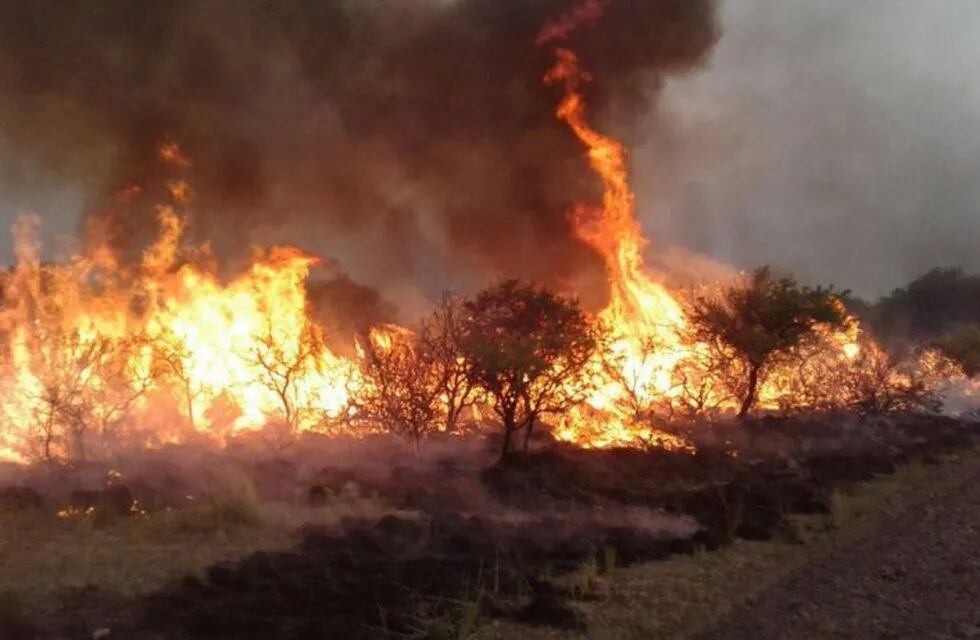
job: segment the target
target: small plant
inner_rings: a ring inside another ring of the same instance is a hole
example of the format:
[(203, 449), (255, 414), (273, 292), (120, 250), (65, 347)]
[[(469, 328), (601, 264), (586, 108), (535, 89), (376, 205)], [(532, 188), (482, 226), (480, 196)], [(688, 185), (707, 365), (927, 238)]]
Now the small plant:
[(249, 476), (239, 469), (230, 467), (221, 470), (212, 477), (209, 490), (199, 504), (178, 511), (175, 522), (178, 529), (192, 532), (205, 533), (224, 532), (228, 527), (241, 526), (258, 526), (263, 520), (261, 503), (253, 483)]
[(611, 546), (605, 546), (603, 550), (604, 572), (607, 576), (613, 573), (617, 566), (618, 558), (618, 553), (616, 548)]
[(913, 461), (897, 466), (893, 477), (896, 482), (904, 486), (913, 486), (919, 484), (925, 475), (926, 469), (920, 461)]
[(830, 512), (831, 520), (834, 526), (839, 529), (844, 529), (854, 524), (861, 516), (861, 511), (855, 497), (839, 489), (835, 489), (831, 495), (830, 500)]
[(592, 557), (583, 563), (580, 568), (576, 573), (570, 589), (570, 594), (573, 599), (582, 600), (587, 600), (592, 598), (602, 589), (602, 585), (599, 575), (599, 566), (596, 558)]
[[(420, 607), (413, 620), (415, 626), (407, 637), (428, 640), (465, 640), (476, 635), (479, 628), (485, 593), (482, 586), (478, 586), (474, 594), (460, 599), (445, 598), (427, 601)], [(382, 624), (385, 622), (384, 609), (379, 606), (382, 616)], [(483, 583), (481, 578), (477, 583)]]

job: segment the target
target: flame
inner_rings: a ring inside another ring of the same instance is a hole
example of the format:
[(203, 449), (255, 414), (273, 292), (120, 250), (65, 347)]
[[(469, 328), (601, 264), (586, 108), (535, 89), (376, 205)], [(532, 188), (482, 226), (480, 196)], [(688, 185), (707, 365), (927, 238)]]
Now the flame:
[(58, 266), (40, 264), (35, 218), (23, 218), (15, 227), (17, 265), (4, 282), (5, 305), (0, 315), (0, 329), (10, 340), (2, 378), (3, 409), (8, 426), (2, 434), (2, 458), (21, 460), (30, 455), (68, 456), (70, 446), (62, 432), (106, 429), (123, 410), (139, 412), (143, 421), (168, 394), (183, 420), (182, 427), (153, 425), (151, 437), (156, 441), (172, 440), (191, 432), (233, 433), (282, 420), (295, 430), (311, 429), (344, 406), (352, 364), (324, 347), (322, 331), (308, 315), (305, 282), (317, 259), (289, 246), (256, 251), (249, 269), (224, 283), (205, 260), (181, 262), (182, 237), (187, 223), (175, 206), (186, 201), (187, 187), (182, 183), (171, 191), (175, 204), (158, 209), (159, 235), (135, 269), (125, 270), (114, 264), (111, 251), (101, 245)]
[[(351, 405), (349, 395), (366, 384), (359, 372), (360, 344), (350, 359), (328, 349), (323, 330), (310, 316), (305, 284), (319, 259), (290, 246), (255, 249), (249, 267), (231, 279), (220, 277), (206, 246), (190, 247), (185, 237), (192, 194), (187, 182), (178, 177), (167, 183), (169, 201), (157, 208), (158, 235), (134, 266), (117, 259), (97, 218), (86, 229), (85, 248), (58, 265), (42, 264), (35, 217), (24, 217), (14, 225), (16, 266), (0, 275), (0, 334), (5, 351), (0, 358), (0, 395), (6, 427), (0, 433), (0, 459), (26, 461), (40, 457), (84, 456), (92, 442), (134, 440), (149, 446), (205, 434), (216, 440), (278, 422), (292, 432), (331, 428)], [(556, 113), (585, 147), (587, 161), (604, 186), (600, 206), (578, 206), (570, 215), (575, 233), (604, 259), (610, 300), (597, 316), (610, 338), (586, 371), (595, 389), (585, 402), (558, 419), (554, 433), (560, 439), (585, 447), (652, 446), (693, 453), (693, 444), (668, 430), (672, 416), (691, 404), (719, 409), (733, 407), (706, 360), (707, 346), (691, 341), (684, 303), (643, 260), (647, 244), (636, 215), (636, 200), (629, 183), (628, 154), (621, 142), (591, 127), (582, 88), (591, 78), (570, 49), (557, 48), (555, 64), (544, 80), (564, 91)], [(950, 379), (958, 376), (938, 354), (924, 354), (911, 369), (893, 367), (886, 354), (851, 322), (843, 331), (820, 328), (814, 338), (771, 366), (757, 400), (763, 408), (850, 406), (866, 401), (868, 385), (896, 388), (899, 395), (873, 401), (902, 402), (901, 390), (913, 390), (925, 379)], [(600, 17), (610, 0), (589, 0), (545, 28), (538, 43), (560, 40)], [(386, 353), (412, 340), (411, 330), (388, 324), (370, 332), (371, 346)], [(191, 164), (176, 143), (158, 146), (159, 161), (178, 172)], [(114, 208), (124, 207), (143, 193), (137, 184), (119, 191)]]
[[(585, 406), (572, 409), (561, 421), (556, 432), (559, 438), (588, 447), (628, 446), (638, 444), (690, 451), (694, 448), (687, 440), (660, 430), (688, 404), (719, 409), (734, 409), (735, 399), (728, 396), (711, 377), (711, 364), (704, 362), (708, 347), (690, 340), (684, 305), (644, 263), (643, 253), (647, 243), (637, 219), (635, 197), (629, 183), (628, 154), (621, 142), (596, 130), (589, 123), (582, 85), (593, 80), (580, 66), (576, 53), (563, 47), (555, 50), (556, 62), (545, 78), (545, 84), (561, 86), (564, 95), (555, 112), (586, 148), (588, 162), (604, 185), (601, 207), (578, 206), (570, 215), (576, 234), (604, 259), (610, 295), (609, 304), (597, 315), (612, 336), (607, 351), (599, 355), (592, 369), (597, 387)], [(758, 405), (769, 409), (781, 409), (790, 398), (796, 404), (804, 394), (819, 386), (822, 394), (812, 407), (852, 402), (846, 395), (846, 386), (828, 378), (842, 369), (860, 367), (861, 339), (859, 324), (851, 319), (842, 331), (818, 327), (816, 339), (773, 366), (759, 392)], [(598, 18), (606, 4), (589, 1), (548, 28), (542, 35), (543, 40), (561, 39), (580, 24)], [(824, 385), (813, 384), (820, 374), (829, 379)]]
[(599, 429), (587, 427), (596, 423), (595, 415), (587, 417), (580, 412), (571, 413), (557, 433), (563, 439), (600, 447), (668, 439), (667, 435), (633, 423), (616, 408), (627, 387), (640, 394), (644, 400), (670, 393), (673, 368), (688, 353), (679, 336), (687, 324), (683, 308), (662, 283), (654, 279), (644, 264), (643, 251), (646, 244), (636, 217), (635, 197), (630, 187), (626, 150), (618, 140), (601, 134), (589, 125), (581, 85), (592, 77), (580, 68), (576, 54), (560, 47), (556, 52), (556, 64), (545, 76), (545, 83), (563, 86), (564, 96), (557, 109), (557, 117), (566, 123), (587, 149), (588, 161), (601, 180), (604, 190), (601, 208), (578, 207), (572, 214), (574, 229), (578, 236), (604, 258), (611, 299), (598, 318), (612, 333), (611, 354), (620, 361), (624, 380), (601, 379), (598, 389), (588, 401), (591, 408), (607, 414)]

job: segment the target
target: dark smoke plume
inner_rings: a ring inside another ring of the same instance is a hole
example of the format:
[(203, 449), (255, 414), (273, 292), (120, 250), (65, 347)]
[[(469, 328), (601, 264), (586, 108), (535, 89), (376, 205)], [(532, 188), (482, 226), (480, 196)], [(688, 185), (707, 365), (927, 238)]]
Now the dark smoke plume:
[[(191, 162), (185, 172), (194, 189), (193, 232), (198, 239), (211, 238), (220, 257), (239, 255), (251, 242), (288, 241), (335, 256), (358, 277), (376, 284), (408, 279), (424, 291), (472, 284), (494, 275), (515, 275), (567, 286), (600, 280), (600, 261), (573, 238), (565, 213), (576, 201), (596, 198), (598, 186), (582, 158), (582, 148), (552, 115), (557, 96), (540, 84), (553, 52), (534, 43), (542, 25), (576, 6), (568, 0), (175, 0), (164, 2), (35, 0), (0, 4), (0, 185), (33, 180), (39, 189), (62, 181), (85, 182), (91, 211), (104, 211), (107, 195), (129, 183), (147, 185), (143, 205), (106, 215), (115, 245), (134, 253), (154, 230), (152, 186), (166, 181), (155, 151), (161, 141), (178, 142)], [(626, 135), (632, 118), (648, 108), (664, 74), (684, 72), (704, 60), (718, 36), (712, 0), (618, 0), (594, 24), (571, 35), (563, 45), (576, 49), (597, 79), (590, 89), (596, 117)], [(27, 158), (42, 172), (15, 170)]]

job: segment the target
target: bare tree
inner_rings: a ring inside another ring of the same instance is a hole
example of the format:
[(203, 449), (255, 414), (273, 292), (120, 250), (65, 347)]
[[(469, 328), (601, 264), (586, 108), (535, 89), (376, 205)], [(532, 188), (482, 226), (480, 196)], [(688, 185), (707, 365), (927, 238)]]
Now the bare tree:
[(279, 402), (283, 420), (291, 431), (295, 431), (310, 421), (316, 419), (316, 412), (309, 399), (305, 397), (300, 386), (303, 376), (319, 369), (319, 358), (325, 348), (314, 325), (308, 323), (294, 339), (286, 339), (288, 336), (278, 335), (270, 324), (262, 335), (256, 336), (255, 343), (247, 357), (249, 362), (255, 366), (258, 373), (258, 382), (275, 395)]
[(461, 320), (464, 316), (461, 299), (446, 294), (428, 319), (422, 322), (417, 333), (393, 327), (375, 329), (360, 346), (360, 375), (352, 379), (350, 421), (375, 426), (409, 437), (418, 447), (424, 437), (435, 432), (456, 433), (460, 428), (461, 418), (479, 396), (479, 392), (467, 375), (467, 362), (462, 349), (462, 330)]
[(353, 421), (378, 426), (388, 431), (410, 438), (417, 449), (425, 436), (444, 427), (447, 419), (446, 404), (443, 397), (445, 386), (438, 363), (416, 341), (415, 336), (408, 332), (388, 333), (375, 332), (361, 347), (359, 377), (352, 395), (353, 409)]
[(427, 320), (423, 322), (418, 332), (417, 349), (432, 369), (444, 408), (444, 429), (446, 433), (454, 433), (459, 429), (461, 416), (480, 398), (480, 391), (467, 374), (468, 368), (463, 346), (465, 312), (462, 298), (445, 293), (440, 302)]
[(141, 357), (148, 342), (141, 336), (119, 339), (97, 335), (83, 338), (78, 331), (51, 331), (38, 334), (32, 370), (40, 383), (30, 394), (29, 401), (34, 408), (34, 422), (40, 438), (41, 455), (50, 461), (59, 457), (84, 460), (86, 456), (86, 442), (90, 436), (102, 436), (127, 416), (134, 405), (152, 386), (157, 372), (151, 359)]
[(657, 388), (653, 376), (649, 374), (657, 355), (664, 347), (656, 338), (647, 336), (641, 339), (635, 347), (628, 350), (607, 349), (603, 350), (601, 363), (603, 374), (617, 387), (614, 399), (618, 412), (633, 423), (643, 423), (651, 421), (655, 416), (661, 413), (662, 405), (660, 401), (664, 390)]
[(177, 336), (170, 332), (165, 332), (154, 337), (152, 341), (154, 356), (161, 374), (162, 379), (171, 383), (181, 395), (184, 405), (190, 429), (196, 431), (195, 401), (208, 391), (208, 386), (195, 380), (188, 366), (192, 355), (184, 342)]

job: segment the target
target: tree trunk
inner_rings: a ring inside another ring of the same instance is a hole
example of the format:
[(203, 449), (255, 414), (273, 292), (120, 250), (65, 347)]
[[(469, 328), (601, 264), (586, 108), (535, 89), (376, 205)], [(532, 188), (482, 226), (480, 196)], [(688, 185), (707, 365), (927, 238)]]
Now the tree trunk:
[(523, 451), (527, 453), (529, 445), (529, 441), (531, 436), (535, 421), (534, 415), (528, 418), (528, 419), (524, 436), (523, 447)]
[(751, 364), (750, 369), (748, 387), (737, 417), (741, 419), (746, 418), (756, 399), (759, 372), (761, 365)]
[(44, 453), (45, 460), (52, 461), (51, 446), (53, 438), (53, 427), (46, 429), (43, 443)]
[(189, 382), (185, 387), (186, 402), (187, 406), (189, 424), (192, 431), (196, 431), (196, 427), (193, 402), (193, 395)]
[(511, 442), (514, 429), (513, 420), (504, 420), (504, 434), (502, 451), (501, 456), (501, 460), (505, 459), (511, 451)]
[(84, 440), (85, 436), (86, 428), (82, 427), (76, 427), (73, 432), (75, 450), (76, 460), (79, 461), (84, 462), (86, 458), (85, 444)]
[(456, 431), (456, 427), (458, 419), (458, 410), (455, 406), (455, 397), (450, 397), (447, 410), (444, 428), (446, 434), (454, 434)]

